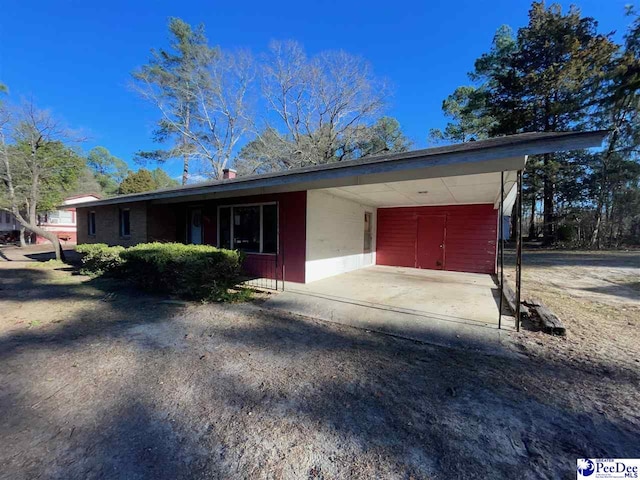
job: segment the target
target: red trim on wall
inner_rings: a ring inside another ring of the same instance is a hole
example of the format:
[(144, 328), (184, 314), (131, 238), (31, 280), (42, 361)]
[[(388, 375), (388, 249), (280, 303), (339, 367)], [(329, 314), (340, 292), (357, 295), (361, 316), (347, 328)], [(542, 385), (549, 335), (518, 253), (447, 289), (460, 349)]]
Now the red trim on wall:
[(378, 208), (376, 263), (382, 265), (417, 267), (416, 253), (417, 245), (417, 218), (421, 215), (446, 215), (446, 228), (444, 270), (480, 273), (495, 273), (497, 236), (497, 223), (498, 211), (494, 209), (492, 204), (482, 204), (480, 205), (464, 205), (417, 207)]
[(279, 202), (279, 252), (277, 258), (277, 269), (273, 260), (274, 255), (247, 253), (245, 259), (245, 269), (248, 273), (266, 278), (277, 278), (282, 281), (282, 267), (284, 262), (284, 277), (286, 281), (305, 283), (306, 239), (306, 191), (222, 199), (221, 200), (205, 202), (202, 207), (203, 211), (204, 244), (217, 245), (217, 206), (273, 202)]
[[(77, 235), (76, 231), (56, 231), (55, 234), (61, 242), (66, 243), (77, 243)], [(35, 244), (44, 244), (49, 243), (49, 240), (45, 238), (35, 234)]]

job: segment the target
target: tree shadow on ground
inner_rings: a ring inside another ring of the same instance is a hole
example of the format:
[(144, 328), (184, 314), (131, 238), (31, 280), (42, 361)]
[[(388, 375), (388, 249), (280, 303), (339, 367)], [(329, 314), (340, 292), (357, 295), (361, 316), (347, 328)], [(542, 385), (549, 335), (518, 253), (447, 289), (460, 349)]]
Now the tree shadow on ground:
[[(46, 262), (51, 260), (55, 260), (55, 252), (40, 252), (38, 253), (30, 253), (23, 255), (29, 259), (38, 262)], [(79, 265), (81, 256), (73, 249), (65, 249), (64, 251), (66, 262), (75, 265)]]
[[(0, 245), (0, 258), (6, 261), (39, 262), (46, 262), (51, 260), (55, 260), (55, 252), (51, 244), (33, 244), (22, 247), (15, 245)], [(62, 245), (67, 261), (72, 264), (79, 264), (81, 256), (75, 250), (75, 245)]]
[[(73, 317), (41, 329), (27, 330), (23, 329), (0, 338), (0, 357), (21, 345), (27, 345), (32, 348), (39, 346), (46, 348), (75, 342), (93, 336), (105, 335), (139, 322), (151, 323), (165, 320), (182, 307), (178, 305), (162, 302), (167, 298), (142, 292), (122, 280), (105, 278), (88, 278), (79, 284), (75, 279), (73, 283), (62, 282), (58, 283), (54, 279), (66, 277), (52, 277), (54, 272), (38, 268), (14, 268), (1, 270), (0, 287), (0, 300), (27, 303), (44, 301), (89, 302), (87, 306), (77, 311)], [(40, 318), (35, 317), (30, 320), (46, 322), (48, 318), (46, 310)]]
[(614, 284), (606, 286), (584, 288), (581, 290), (597, 293), (615, 296), (637, 301), (640, 300), (640, 281), (623, 284)]
[[(96, 311), (84, 310), (62, 324), (39, 332), (13, 333), (0, 338), (0, 407), (4, 419), (0, 424), (0, 435), (7, 447), (0, 452), (6, 478), (119, 478), (340, 477), (553, 478), (574, 473), (575, 459), (588, 454), (600, 457), (633, 456), (640, 440), (639, 431), (613, 414), (602, 415), (592, 410), (586, 398), (576, 406), (564, 395), (569, 387), (589, 389), (603, 379), (595, 364), (588, 381), (573, 386), (574, 368), (544, 359), (507, 359), (431, 346), (265, 310), (252, 305), (208, 305), (181, 310), (158, 304), (158, 298), (126, 291), (108, 305), (107, 321)], [(626, 371), (618, 380), (637, 383), (638, 377)], [(536, 382), (525, 377), (529, 370), (536, 371)]]
[[(549, 250), (532, 250), (523, 252), (523, 268), (536, 268), (572, 266), (581, 267), (637, 268), (640, 268), (640, 251), (616, 252), (618, 251), (605, 251), (599, 252), (595, 251)], [(515, 266), (515, 251), (511, 251), (505, 250), (505, 265)]]

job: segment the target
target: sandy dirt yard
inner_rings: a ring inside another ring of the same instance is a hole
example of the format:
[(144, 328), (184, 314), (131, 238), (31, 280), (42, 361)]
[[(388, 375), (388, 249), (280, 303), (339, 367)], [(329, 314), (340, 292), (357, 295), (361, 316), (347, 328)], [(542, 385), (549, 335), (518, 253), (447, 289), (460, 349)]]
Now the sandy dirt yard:
[[(524, 273), (530, 291), (558, 312), (570, 331), (565, 339), (526, 330), (512, 336), (517, 356), (494, 356), (432, 346), (266, 310), (258, 302), (228, 305), (175, 304), (134, 291), (127, 284), (90, 279), (23, 256), (0, 264), (0, 479), (113, 479), (259, 478), (280, 479), (388, 478), (408, 479), (497, 478), (574, 478), (577, 457), (640, 457), (640, 308), (636, 296), (640, 254), (591, 254), (584, 258), (557, 252), (540, 252)], [(586, 285), (584, 295), (574, 279), (585, 275), (626, 286), (622, 295), (613, 287), (597, 291)]]
[[(567, 329), (567, 337), (551, 337), (545, 334), (526, 331), (513, 336), (519, 347), (530, 355), (544, 357), (559, 362), (571, 361), (575, 367), (588, 370), (598, 366), (602, 375), (609, 376), (638, 374), (640, 370), (640, 251), (583, 252), (575, 251), (531, 250), (523, 253), (523, 298), (530, 297), (541, 299), (563, 322)], [(512, 285), (515, 271), (513, 251), (507, 257), (505, 270)], [(640, 456), (640, 444), (637, 451)]]

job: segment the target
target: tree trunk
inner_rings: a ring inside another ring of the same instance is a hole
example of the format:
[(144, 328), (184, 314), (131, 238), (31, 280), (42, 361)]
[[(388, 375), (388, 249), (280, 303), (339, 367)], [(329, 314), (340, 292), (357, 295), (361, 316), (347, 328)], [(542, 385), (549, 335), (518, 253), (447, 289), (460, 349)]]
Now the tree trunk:
[(624, 217), (623, 215), (619, 215), (618, 219), (618, 223), (616, 241), (615, 247), (618, 248), (621, 244), (624, 238)]
[(14, 214), (16, 218), (23, 228), (25, 228), (32, 232), (45, 238), (51, 242), (54, 248), (55, 255), (57, 260), (64, 262), (66, 262), (66, 257), (62, 248), (59, 240), (57, 236), (52, 232), (43, 229), (35, 224), (35, 222), (31, 223), (25, 221), (21, 215), (17, 215), (15, 211)]
[(19, 236), (20, 246), (21, 248), (25, 248), (27, 244), (26, 243), (25, 237), (26, 231), (25, 227), (21, 225), (19, 231)]
[(189, 155), (184, 153), (183, 158), (183, 166), (182, 181), (182, 185), (186, 185), (188, 180), (189, 164)]
[(28, 228), (36, 234), (41, 236), (45, 238), (51, 242), (54, 248), (55, 256), (58, 261), (66, 262), (66, 257), (63, 250), (59, 240), (57, 236), (52, 232), (43, 229), (38, 227), (29, 226)]
[(544, 154), (544, 164), (545, 170), (544, 175), (543, 198), (543, 241), (545, 245), (549, 245), (553, 243), (554, 239), (554, 205), (555, 183), (555, 174), (551, 171), (552, 167), (552, 160), (550, 154)]
[(600, 234), (602, 215), (602, 205), (601, 194), (598, 200), (596, 211), (596, 220), (595, 227), (593, 231), (590, 243), (591, 247), (595, 247), (596, 249), (600, 249)]
[(536, 237), (535, 221), (536, 207), (536, 196), (534, 192), (531, 201), (531, 213), (528, 232), (528, 237), (530, 241), (534, 241)]
[(608, 195), (604, 205), (604, 223), (602, 226), (602, 234), (601, 236), (603, 240), (606, 248), (608, 246), (607, 241), (608, 235), (610, 231), (610, 222), (611, 204), (612, 198), (611, 200)]
[(611, 210), (609, 218), (609, 225), (608, 246), (610, 249), (613, 245), (614, 241), (615, 230), (617, 225), (615, 221), (618, 214), (616, 207), (615, 192), (612, 192), (613, 196)]
[(602, 222), (602, 210), (605, 203), (605, 195), (608, 195), (608, 162), (616, 147), (619, 136), (619, 132), (618, 128), (615, 128), (610, 138), (606, 153), (601, 159), (602, 175), (600, 181), (600, 189), (598, 199), (596, 214), (596, 225), (591, 240), (591, 246), (600, 249), (601, 244)]
[[(188, 181), (189, 167), (189, 162), (190, 160), (188, 151), (189, 140), (187, 136), (183, 134), (181, 142), (182, 142), (183, 160), (183, 164), (182, 185), (186, 185)], [(188, 132), (190, 128), (190, 109), (188, 106), (185, 117), (185, 127)]]
[(517, 237), (516, 236), (517, 225), (516, 206), (516, 202), (515, 201), (511, 212), (510, 221), (510, 240), (515, 242)]

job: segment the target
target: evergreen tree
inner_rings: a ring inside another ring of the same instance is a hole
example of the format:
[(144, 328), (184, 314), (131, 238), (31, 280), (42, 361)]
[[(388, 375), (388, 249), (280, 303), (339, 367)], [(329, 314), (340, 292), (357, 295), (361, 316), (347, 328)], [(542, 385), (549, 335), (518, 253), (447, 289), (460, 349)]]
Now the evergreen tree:
[(122, 182), (119, 187), (119, 194), (129, 194), (140, 193), (156, 189), (156, 184), (150, 171), (143, 168), (135, 172), (130, 172)]
[(128, 174), (120, 184), (118, 194), (127, 194), (140, 193), (165, 188), (175, 187), (181, 184), (177, 181), (168, 176), (165, 171), (158, 167), (152, 171), (142, 168), (135, 172), (129, 171)]
[(158, 167), (150, 172), (154, 183), (155, 184), (154, 189), (169, 188), (179, 186), (180, 182), (172, 178), (161, 168)]
[[(453, 141), (467, 140), (471, 132), (479, 137), (494, 136), (536, 131), (550, 132), (585, 129), (598, 109), (599, 98), (607, 81), (605, 73), (618, 48), (609, 37), (597, 32), (597, 22), (591, 17), (582, 17), (578, 8), (572, 6), (565, 15), (557, 3), (547, 7), (544, 2), (534, 2), (529, 13), (528, 25), (519, 29), (514, 38), (509, 28), (501, 27), (496, 35), (490, 52), (480, 56), (470, 77), (477, 85), (473, 87), (461, 87), (443, 103), (444, 112), (454, 119), (443, 132), (433, 132), (441, 138)], [(543, 237), (548, 244), (555, 239), (557, 189), (572, 188), (572, 177), (563, 173), (572, 171), (575, 166), (568, 155), (545, 154), (541, 159), (531, 158), (533, 167), (525, 172), (525, 187), (533, 218), (538, 198), (543, 198)], [(533, 234), (535, 229), (530, 225), (529, 232)]]
[(128, 165), (122, 160), (112, 155), (105, 147), (98, 146), (90, 150), (87, 156), (87, 165), (94, 175), (103, 192), (107, 195), (112, 195), (118, 192), (119, 185), (128, 173)]

